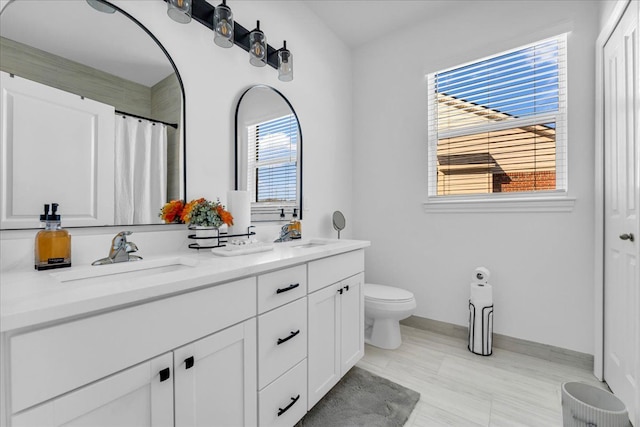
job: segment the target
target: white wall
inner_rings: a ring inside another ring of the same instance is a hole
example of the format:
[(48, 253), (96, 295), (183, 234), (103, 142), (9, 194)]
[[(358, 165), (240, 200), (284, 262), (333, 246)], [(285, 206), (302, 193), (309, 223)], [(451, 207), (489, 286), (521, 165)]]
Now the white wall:
[[(454, 8), (414, 27), (391, 33), (382, 40), (357, 49), (354, 56), (354, 216), (355, 237), (372, 240), (372, 247), (366, 252), (367, 281), (404, 287), (415, 293), (418, 306), (415, 315), (460, 325), (467, 325), (469, 284), (474, 267), (483, 265), (491, 269), (494, 288), (494, 329), (496, 333), (593, 354), (593, 197), (594, 46), (598, 25), (598, 2), (570, 1), (457, 1)], [(558, 34), (570, 30), (568, 39), (569, 119), (569, 193), (578, 199), (571, 213), (431, 214), (423, 213), (422, 202), (426, 199), (427, 181), (426, 74)]]
[[(213, 32), (195, 21), (185, 25), (174, 22), (166, 15), (166, 3), (160, 0), (116, 0), (116, 4), (131, 14), (156, 35), (172, 57), (182, 77), (186, 92), (187, 166), (187, 199), (203, 197), (225, 200), (226, 194), (234, 186), (234, 116), (237, 99), (244, 90), (253, 84), (265, 84), (275, 87), (287, 97), (296, 110), (301, 124), (303, 139), (303, 193), (306, 205), (303, 218), (303, 236), (334, 237), (330, 216), (335, 209), (342, 209), (349, 218), (352, 211), (351, 193), (352, 137), (351, 113), (352, 109), (351, 53), (302, 3), (285, 1), (251, 1), (233, 2), (232, 6), (236, 21), (252, 30), (258, 18), (269, 43), (278, 49), (285, 38), (294, 58), (294, 80), (285, 84), (277, 79), (277, 71), (270, 67), (257, 68), (250, 65), (248, 53), (240, 48), (223, 49), (213, 44)], [(0, 232), (0, 245), (2, 270), (9, 265), (32, 265), (34, 231)], [(121, 227), (110, 230), (79, 230), (73, 233), (73, 265), (86, 262), (94, 256), (96, 237), (105, 244), (96, 251), (103, 257), (110, 239)], [(148, 227), (126, 227), (138, 233), (164, 233)], [(143, 257), (146, 248), (134, 236)], [(175, 241), (176, 248), (183, 245), (183, 237)]]
[(618, 0), (600, 0), (599, 17), (599, 29), (602, 30), (606, 24), (614, 9), (618, 3), (622, 2)]

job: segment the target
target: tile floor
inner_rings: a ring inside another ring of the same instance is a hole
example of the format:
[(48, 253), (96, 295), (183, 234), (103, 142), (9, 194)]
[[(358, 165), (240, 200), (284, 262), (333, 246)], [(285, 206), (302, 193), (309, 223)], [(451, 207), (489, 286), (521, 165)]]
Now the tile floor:
[(403, 344), (396, 351), (384, 350), (366, 345), (365, 355), (357, 365), (361, 367), (419, 392), (422, 396), (404, 427), (461, 426), (503, 426), (507, 427), (526, 426), (562, 426), (560, 383), (567, 381), (580, 381), (606, 388), (605, 384), (598, 381), (590, 371), (495, 348), (489, 357), (475, 355), (468, 351), (466, 341), (428, 331), (413, 328), (402, 325)]

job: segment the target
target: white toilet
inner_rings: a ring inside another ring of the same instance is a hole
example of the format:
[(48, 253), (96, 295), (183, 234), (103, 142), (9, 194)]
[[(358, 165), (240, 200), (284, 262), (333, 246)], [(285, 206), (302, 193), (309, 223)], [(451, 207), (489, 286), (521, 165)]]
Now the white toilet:
[(371, 345), (385, 349), (395, 349), (399, 347), (401, 343), (401, 337), (399, 321), (408, 317), (413, 313), (416, 307), (416, 302), (413, 294), (409, 291), (394, 287), (375, 284), (364, 284), (365, 328), (365, 342)]

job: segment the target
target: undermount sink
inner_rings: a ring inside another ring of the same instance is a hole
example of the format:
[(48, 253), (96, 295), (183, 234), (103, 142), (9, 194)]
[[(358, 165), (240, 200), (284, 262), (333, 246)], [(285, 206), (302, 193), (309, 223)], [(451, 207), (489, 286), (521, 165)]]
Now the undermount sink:
[(133, 261), (112, 264), (86, 267), (63, 272), (50, 273), (51, 276), (61, 283), (72, 283), (93, 284), (104, 283), (143, 277), (176, 271), (190, 269), (197, 265), (198, 261), (193, 259), (181, 257), (174, 257), (162, 259)]

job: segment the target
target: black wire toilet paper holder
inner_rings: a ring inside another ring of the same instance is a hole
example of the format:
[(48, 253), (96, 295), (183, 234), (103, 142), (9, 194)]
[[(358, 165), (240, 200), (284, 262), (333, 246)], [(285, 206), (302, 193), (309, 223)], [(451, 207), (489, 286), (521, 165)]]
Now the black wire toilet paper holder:
[[(482, 350), (480, 354), (474, 351), (476, 337), (475, 328), (476, 307), (469, 299), (469, 317), (468, 350), (475, 354), (483, 356), (490, 356), (492, 353), (492, 340), (489, 342), (489, 335), (492, 335), (493, 309), (493, 304), (482, 307), (481, 330)], [(485, 327), (486, 326), (487, 335), (485, 338)], [(485, 326), (485, 318), (487, 323)]]

